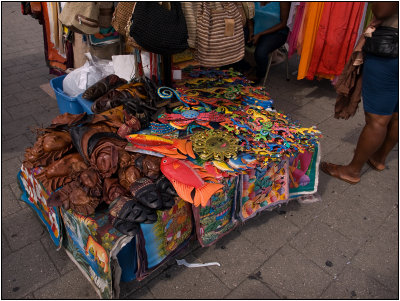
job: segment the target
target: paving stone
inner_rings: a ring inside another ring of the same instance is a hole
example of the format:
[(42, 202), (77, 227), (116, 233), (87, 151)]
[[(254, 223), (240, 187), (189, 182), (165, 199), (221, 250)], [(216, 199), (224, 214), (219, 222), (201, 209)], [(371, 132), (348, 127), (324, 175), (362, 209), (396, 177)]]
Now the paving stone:
[(81, 272), (77, 269), (68, 273), (49, 283), (43, 287), (37, 290), (33, 294), (36, 299), (99, 299), (99, 297), (93, 288), (88, 280), (83, 276)]
[[(56, 116), (60, 115), (60, 112), (57, 106), (51, 108), (47, 107), (47, 108), (43, 110), (42, 114), (38, 115), (36, 114), (35, 113), (34, 118), (39, 126), (44, 127), (50, 126), (51, 122)], [(55, 100), (52, 101), (55, 102)]]
[[(321, 154), (326, 155), (331, 151), (334, 150), (340, 146), (343, 142), (337, 138), (332, 138), (326, 135), (326, 133), (322, 132), (322, 137), (320, 141), (320, 148)], [(320, 130), (319, 125), (317, 127), (318, 130)]]
[[(365, 122), (359, 118), (351, 118), (347, 120), (339, 119), (335, 119), (333, 116), (318, 124), (318, 129), (322, 131), (322, 132), (330, 137), (335, 138), (333, 137), (343, 140), (343, 137), (347, 137), (351, 138), (361, 133), (361, 131), (365, 124)], [(354, 146), (357, 140), (355, 141), (353, 140)]]
[(32, 102), (41, 104), (40, 101), (43, 98), (48, 97), (47, 93), (46, 93), (41, 89), (39, 87), (30, 89), (25, 89), (22, 91), (17, 92), (19, 93), (12, 94), (14, 95), (16, 99), (11, 103), (10, 103), (8, 107), (10, 107), (14, 105), (16, 105), (20, 106), (21, 104), (30, 103)]
[(20, 84), (22, 85), (24, 89), (28, 89), (37, 87), (43, 84), (48, 83), (48, 79), (43, 76), (40, 75), (40, 76), (26, 80)]
[(1, 257), (2, 259), (6, 257), (12, 253), (12, 251), (6, 239), (5, 238), (3, 232), (2, 234), (1, 251)]
[(290, 115), (291, 112), (299, 108), (300, 107), (296, 105), (287, 100), (282, 97), (278, 97), (280, 98), (274, 98), (274, 108), (279, 112), (281, 112), (286, 115)]
[(302, 127), (307, 127), (316, 126), (318, 122), (314, 121), (315, 120), (310, 119), (297, 109), (297, 110), (292, 111), (288, 114), (287, 114), (293, 121), (297, 123)]
[(13, 192), (20, 207), (24, 209), (29, 207), (29, 205), (24, 202), (21, 198), (22, 196), (22, 191), (19, 182), (15, 182), (10, 184), (10, 187)]
[(3, 175), (1, 178), (2, 185), (7, 185), (13, 183), (17, 181), (17, 175), (21, 167), (22, 163), (18, 157), (14, 158), (11, 158), (7, 160), (2, 160), (2, 168), (1, 166), (2, 174)]
[[(277, 295), (260, 280), (257, 279), (247, 279), (241, 283), (238, 287), (231, 291), (228, 295), (223, 298), (225, 299), (238, 299), (242, 300), (251, 299), (280, 299)], [(257, 275), (253, 276), (248, 276), (256, 278)]]
[(26, 136), (24, 135), (19, 135), (6, 140), (1, 141), (3, 145), (2, 150), (2, 162), (9, 160), (16, 157), (19, 157), (19, 155), (24, 154), (27, 147), (31, 146)]
[(373, 238), (367, 241), (362, 250), (353, 258), (352, 263), (353, 265), (361, 270), (367, 275), (375, 279), (388, 288), (398, 294), (399, 285), (398, 260), (398, 247), (399, 243), (398, 238), (398, 211), (397, 207), (380, 228), (373, 234)]
[[(328, 207), (315, 219), (327, 225), (353, 241), (361, 245), (365, 242), (384, 221), (386, 217), (373, 209), (375, 208), (368, 208), (359, 205), (347, 196), (346, 193), (344, 193), (338, 197), (335, 202), (328, 203)], [(362, 189), (362, 185), (358, 184), (360, 188), (358, 189)]]
[(300, 253), (288, 245), (286, 245), (282, 248), (260, 267), (261, 276), (263, 280), (274, 292), (278, 294), (280, 298), (297, 299), (313, 299), (317, 296), (319, 296), (328, 285), (333, 278)]
[(2, 108), (1, 117), (1, 121), (2, 125), (6, 124), (12, 121), (13, 120), (11, 114), (4, 108)]
[(322, 199), (324, 200), (313, 203), (307, 204), (301, 204), (296, 201), (291, 201), (286, 205), (282, 205), (281, 210), (282, 214), (281, 216), (298, 227), (300, 229), (317, 217), (318, 217), (321, 212), (327, 207), (327, 199)]
[(39, 239), (44, 235), (49, 235), (47, 231), (35, 215), (32, 209), (28, 208), (25, 208), (14, 214), (8, 216), (2, 219), (2, 227), (3, 227), (5, 236), (6, 236), (12, 250), (17, 250)]
[[(24, 74), (27, 78), (33, 78), (37, 76), (39, 73), (42, 77), (43, 74), (47, 74), (49, 72), (49, 68), (45, 65), (41, 64), (39, 66), (33, 69), (26, 69), (30, 71), (25, 71)], [(33, 47), (38, 47), (36, 46), (35, 46)]]
[(122, 299), (132, 300), (130, 299), (152, 299), (154, 300), (155, 298), (153, 294), (151, 292), (147, 287), (144, 287), (136, 291), (128, 296)]
[(326, 225), (314, 220), (307, 225), (295, 238), (290, 241), (290, 245), (314, 262), (320, 267), (333, 276), (341, 272), (346, 265), (358, 250), (359, 246), (350, 240)]
[[(361, 184), (357, 184), (363, 187), (359, 189), (355, 189), (351, 187), (345, 191), (345, 198), (337, 198), (337, 204), (349, 208), (351, 207), (355, 210), (362, 208), (367, 211), (363, 211), (367, 213), (371, 210), (374, 214), (371, 216), (378, 216), (386, 218), (396, 205), (398, 205), (398, 184), (397, 182), (392, 185), (388, 182), (378, 185), (375, 183), (381, 181), (377, 179), (373, 182), (368, 179), (374, 177), (368, 173), (376, 173), (377, 172), (370, 170), (363, 175)], [(386, 197), (376, 197), (385, 194)]]
[(14, 94), (15, 91), (19, 91), (23, 89), (22, 85), (19, 83), (12, 83), (14, 84), (5, 85), (7, 86), (2, 86), (2, 97), (8, 96)]
[(25, 73), (26, 71), (31, 70), (36, 65), (34, 65), (30, 63), (25, 63), (25, 64), (9, 67), (6, 69), (9, 73), (14, 74), (18, 74), (19, 76), (28, 78), (27, 74), (26, 76)]
[(193, 254), (198, 260), (198, 262), (219, 262), (221, 266), (209, 266), (208, 269), (212, 271), (225, 285), (231, 289), (237, 287), (247, 276), (250, 273), (266, 260), (267, 256), (243, 235), (235, 231), (233, 231), (224, 237), (211, 247), (199, 249), (193, 252)]
[(269, 257), (285, 244), (299, 232), (299, 228), (293, 224), (289, 222), (283, 217), (273, 212), (267, 212), (255, 218), (248, 220), (243, 226), (239, 228), (240, 234), (245, 236), (250, 241), (252, 246), (255, 246), (263, 251), (267, 258)]
[(58, 278), (58, 273), (48, 257), (39, 241), (36, 241), (11, 254), (2, 260), (2, 276), (1, 280), (2, 286), (2, 298), (9, 299), (17, 299), (23, 297), (55, 279)]
[(292, 111), (291, 114), (294, 114), (295, 116), (300, 115), (300, 116), (305, 118), (308, 120), (313, 121), (315, 125), (316, 125), (333, 116), (333, 111), (321, 108), (311, 103), (308, 103), (304, 105), (297, 109)]
[(19, 118), (3, 126), (2, 127), (2, 134), (4, 135), (5, 139), (10, 139), (23, 134), (30, 133), (36, 128), (39, 126), (36, 123), (36, 122), (32, 116), (28, 116), (23, 118)]
[(20, 82), (29, 79), (29, 77), (23, 73), (19, 73), (21, 72), (17, 73), (11, 74), (10, 75), (2, 77), (2, 81), (1, 79), (2, 85), (7, 85), (12, 84), (16, 82)]
[[(228, 294), (229, 290), (224, 283), (220, 280), (207, 268), (189, 268), (182, 266), (175, 265), (171, 267), (157, 278), (148, 283), (147, 286), (153, 295), (155, 299), (183, 299), (187, 298), (196, 299), (219, 299)], [(185, 258), (187, 262), (195, 262), (195, 258), (190, 255)]]
[(20, 211), (22, 208), (19, 203), (20, 203), (17, 199), (10, 187), (10, 185), (3, 185), (1, 189), (2, 194), (1, 201), (1, 214), (2, 218), (14, 213)]
[(39, 104), (35, 102), (30, 102), (23, 105), (24, 106), (12, 107), (8, 109), (11, 115), (14, 119), (23, 118), (21, 117), (40, 115), (46, 112), (46, 110)]
[(398, 299), (398, 292), (389, 289), (370, 277), (360, 270), (350, 265), (346, 267), (344, 271), (333, 281), (327, 289), (320, 297), (322, 299), (376, 299), (381, 300), (394, 299)]
[(75, 269), (79, 269), (76, 266), (68, 256), (65, 251), (64, 248), (57, 250), (57, 247), (52, 240), (50, 236), (51, 235), (43, 235), (41, 239), (40, 240), (42, 244), (46, 250), (51, 259), (59, 273), (63, 275)]

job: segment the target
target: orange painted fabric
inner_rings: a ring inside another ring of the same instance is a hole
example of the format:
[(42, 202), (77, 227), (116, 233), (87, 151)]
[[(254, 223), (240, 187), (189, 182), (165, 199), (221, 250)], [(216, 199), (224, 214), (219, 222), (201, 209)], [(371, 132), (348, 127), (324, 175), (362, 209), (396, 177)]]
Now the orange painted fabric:
[(49, 10), (51, 11), (51, 3), (49, 2), (41, 2), (42, 4), (42, 10), (44, 22), (43, 27), (44, 25), (46, 33), (47, 41), (47, 51), (49, 64), (51, 68), (56, 68), (62, 70), (66, 70), (67, 68), (66, 66), (67, 58), (59, 54), (59, 52), (55, 46), (51, 41), (51, 35), (52, 33), (50, 29)]
[(364, 9), (365, 2), (326, 2), (323, 11), (317, 34), (310, 65), (307, 74), (307, 79), (312, 80), (315, 75), (323, 75), (323, 77), (330, 77), (341, 73), (353, 50), (357, 37), (358, 32)]
[(304, 78), (307, 74), (313, 54), (313, 50), (321, 18), (322, 13), (324, 6), (325, 2), (312, 2), (307, 4), (307, 13), (304, 25), (304, 35), (302, 45), (301, 53), (301, 57), (298, 70), (298, 74), (297, 79), (299, 80)]

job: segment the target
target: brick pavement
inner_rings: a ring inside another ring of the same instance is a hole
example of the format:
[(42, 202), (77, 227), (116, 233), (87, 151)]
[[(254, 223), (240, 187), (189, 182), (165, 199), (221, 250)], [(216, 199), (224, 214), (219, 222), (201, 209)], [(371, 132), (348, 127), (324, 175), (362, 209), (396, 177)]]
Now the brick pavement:
[[(134, 282), (122, 285), (121, 297), (132, 299), (223, 299), (317, 298), (334, 299), (398, 299), (398, 145), (387, 161), (388, 169), (379, 173), (365, 166), (361, 183), (353, 186), (320, 173), (319, 193), (323, 201), (307, 205), (293, 202), (277, 211), (264, 213), (236, 229), (212, 247), (201, 248), (193, 242), (191, 250), (181, 255), (189, 262), (217, 261), (222, 265), (195, 269), (175, 265), (173, 261), (140, 283)], [(46, 299), (93, 299), (97, 297), (91, 286), (62, 250), (57, 252), (47, 232), (31, 209), (19, 200), (21, 193), (16, 180), (25, 148), (32, 145), (35, 139), (32, 129), (42, 125), (46, 126), (58, 113), (56, 101), (39, 88), (51, 79), (44, 61), (41, 25), (29, 16), (22, 16), (18, 3), (3, 3), (2, 8), (2, 161), (2, 298), (11, 299), (29, 298)], [(349, 121), (333, 119), (335, 93), (328, 81), (285, 81), (284, 66), (272, 66), (267, 86), (277, 108), (289, 114), (306, 126), (317, 125), (324, 135), (322, 142), (322, 158), (344, 164), (350, 159), (363, 123), (362, 109)], [(290, 62), (290, 71), (296, 70), (297, 63), (294, 57)]]

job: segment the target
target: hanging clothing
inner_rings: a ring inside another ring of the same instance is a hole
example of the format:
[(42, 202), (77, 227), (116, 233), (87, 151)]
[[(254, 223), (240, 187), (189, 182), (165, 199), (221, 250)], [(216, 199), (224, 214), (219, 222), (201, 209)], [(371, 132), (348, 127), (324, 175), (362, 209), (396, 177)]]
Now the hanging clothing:
[(253, 19), (254, 21), (254, 36), (280, 23), (281, 22), (280, 17), (280, 2), (271, 2), (263, 6), (261, 6), (260, 2), (255, 2), (255, 15)]
[(286, 24), (290, 31), (292, 32), (295, 21), (297, 9), (300, 4), (300, 2), (292, 2), (291, 5), (289, 13), (288, 18), (287, 24)]
[(316, 74), (321, 76), (330, 78), (341, 73), (345, 64), (349, 58), (353, 50), (362, 16), (365, 2), (326, 2), (324, 6), (315, 40), (314, 48), (313, 48), (309, 66), (307, 73), (307, 79), (312, 80)]
[(314, 46), (322, 14), (324, 7), (328, 2), (312, 2), (307, 4), (307, 10), (306, 17), (304, 21), (304, 34), (301, 52), (301, 57), (299, 65), (297, 80), (303, 79), (306, 76), (312, 59)]
[(301, 2), (297, 7), (295, 19), (291, 32), (289, 33), (288, 40), (288, 44), (289, 48), (288, 55), (289, 58), (296, 52), (297, 48), (297, 41), (299, 34), (300, 29), (304, 15), (304, 11), (306, 3), (305, 2)]
[(369, 3), (365, 3), (362, 15), (362, 17), (359, 27), (356, 40), (358, 41), (360, 37), (364, 31), (364, 26), (367, 10), (368, 5), (367, 4)]
[(44, 37), (45, 47), (47, 51), (47, 55), (46, 59), (48, 63), (50, 69), (50, 73), (60, 75), (68, 68), (73, 66), (73, 57), (72, 59), (72, 63), (67, 65), (67, 56), (60, 53), (60, 51), (56, 48), (55, 44), (58, 39), (58, 28), (56, 32), (57, 34), (55, 36), (55, 23), (59, 24), (58, 23), (58, 16), (56, 21), (53, 14), (54, 12), (54, 6), (49, 2), (41, 2), (42, 6), (43, 22)]

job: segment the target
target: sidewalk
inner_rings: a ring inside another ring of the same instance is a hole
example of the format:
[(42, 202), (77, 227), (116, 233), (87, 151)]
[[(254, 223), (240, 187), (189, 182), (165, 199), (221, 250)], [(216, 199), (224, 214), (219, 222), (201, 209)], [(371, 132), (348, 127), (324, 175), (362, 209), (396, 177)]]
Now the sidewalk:
[[(196, 242), (192, 246), (192, 251), (182, 255), (189, 262), (218, 262), (222, 265), (191, 269), (171, 263), (142, 282), (122, 284), (121, 298), (132, 299), (305, 299), (398, 299), (398, 145), (395, 150), (390, 154), (385, 172), (376, 172), (365, 165), (361, 182), (354, 186), (330, 177), (321, 172), (318, 191), (323, 201), (311, 204), (289, 203), (278, 211), (266, 212), (239, 227), (213, 246), (202, 249)], [(30, 130), (40, 126), (48, 126), (51, 120), (59, 114), (56, 102), (39, 87), (54, 77), (49, 75), (44, 58), (42, 28), (35, 19), (21, 14), (19, 2), (2, 2), (2, 137), (2, 254), (2, 299), (98, 299), (90, 284), (62, 250), (57, 251), (47, 232), (33, 211), (19, 199), (21, 194), (16, 178), (21, 165), (25, 148), (33, 145), (36, 135)], [(336, 95), (329, 81), (297, 81), (293, 74), (289, 83), (285, 79), (285, 65), (272, 66), (266, 86), (278, 109), (298, 120), (305, 126), (317, 125), (324, 135), (321, 145), (322, 159), (344, 164), (350, 160), (363, 124), (362, 106), (355, 116), (347, 121), (334, 119), (333, 114)], [(291, 72), (297, 70), (296, 58), (291, 58), (289, 67)]]

